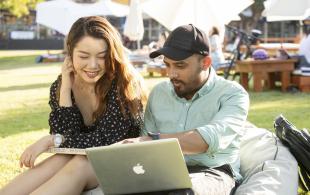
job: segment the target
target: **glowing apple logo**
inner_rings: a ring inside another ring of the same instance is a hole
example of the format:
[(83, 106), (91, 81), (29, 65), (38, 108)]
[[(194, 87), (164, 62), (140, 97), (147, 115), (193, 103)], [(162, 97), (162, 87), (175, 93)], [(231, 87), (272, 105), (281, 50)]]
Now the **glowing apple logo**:
[(142, 164), (141, 166), (139, 162), (138, 164), (133, 167), (133, 170), (136, 174), (140, 175), (138, 174), (144, 174), (145, 173), (145, 169), (144, 171)]

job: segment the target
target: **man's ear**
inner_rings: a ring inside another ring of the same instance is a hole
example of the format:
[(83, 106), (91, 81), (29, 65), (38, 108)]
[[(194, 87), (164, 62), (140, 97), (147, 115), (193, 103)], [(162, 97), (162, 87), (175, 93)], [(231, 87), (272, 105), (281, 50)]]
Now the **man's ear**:
[(211, 66), (212, 62), (211, 57), (209, 56), (205, 56), (203, 60), (203, 69), (206, 70)]

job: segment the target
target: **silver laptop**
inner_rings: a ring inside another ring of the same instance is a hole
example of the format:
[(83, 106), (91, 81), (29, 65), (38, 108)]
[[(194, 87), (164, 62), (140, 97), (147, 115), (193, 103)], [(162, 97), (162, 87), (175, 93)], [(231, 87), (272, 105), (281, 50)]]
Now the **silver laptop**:
[(104, 194), (120, 194), (137, 193), (169, 190), (174, 189), (191, 188), (192, 184), (191, 183), (186, 165), (177, 139), (161, 139), (163, 140), (149, 141), (138, 143), (105, 146), (85, 149), (88, 158), (91, 163)]

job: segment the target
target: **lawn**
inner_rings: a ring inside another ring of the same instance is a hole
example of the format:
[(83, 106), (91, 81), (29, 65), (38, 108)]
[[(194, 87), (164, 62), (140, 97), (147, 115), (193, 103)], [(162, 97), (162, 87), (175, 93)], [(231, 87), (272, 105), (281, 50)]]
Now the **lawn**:
[[(50, 109), (48, 105), (49, 87), (60, 72), (60, 63), (35, 64), (35, 59), (36, 55), (3, 57), (4, 54), (0, 52), (0, 144), (2, 147), (0, 149), (0, 188), (17, 174), (23, 171), (18, 166), (18, 162), (19, 156), (27, 145), (33, 142), (43, 135), (48, 134), (48, 116)], [(273, 131), (273, 121), (276, 116), (282, 113), (293, 123), (300, 128), (310, 128), (310, 94), (297, 93), (293, 94), (276, 91), (270, 91), (272, 92), (250, 93), (250, 98), (251, 102), (248, 120), (257, 126)], [(146, 83), (149, 89), (150, 89), (157, 83), (165, 79), (158, 76), (152, 78), (145, 76)]]

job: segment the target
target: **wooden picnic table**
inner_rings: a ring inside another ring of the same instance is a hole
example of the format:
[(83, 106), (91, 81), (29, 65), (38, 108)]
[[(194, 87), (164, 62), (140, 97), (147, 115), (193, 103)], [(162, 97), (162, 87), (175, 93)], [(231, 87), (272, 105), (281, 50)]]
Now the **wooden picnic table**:
[(294, 63), (298, 61), (296, 59), (292, 59), (282, 60), (273, 58), (266, 60), (257, 60), (249, 59), (236, 62), (236, 71), (240, 73), (240, 83), (247, 91), (249, 88), (248, 84), (249, 80), (249, 74), (251, 73), (253, 74), (254, 90), (255, 92), (259, 92), (263, 90), (263, 81), (267, 81), (268, 88), (271, 89), (275, 87), (275, 73), (279, 72), (281, 76), (281, 88), (283, 92), (286, 91), (291, 81), (291, 74), (294, 69)]
[[(258, 49), (265, 49), (269, 55), (270, 56), (275, 56), (277, 55), (277, 51), (281, 49), (285, 49), (290, 55), (294, 55), (298, 54), (298, 52), (300, 45), (295, 43), (261, 43), (258, 45), (252, 45), (251, 47), (253, 50)], [(241, 48), (241, 52), (245, 52), (246, 50), (247, 49), (245, 45), (242, 45)]]
[(167, 72), (166, 67), (162, 66), (148, 66), (147, 69), (147, 71), (151, 77), (154, 75), (154, 72), (157, 73), (161, 74), (162, 77), (167, 76)]

